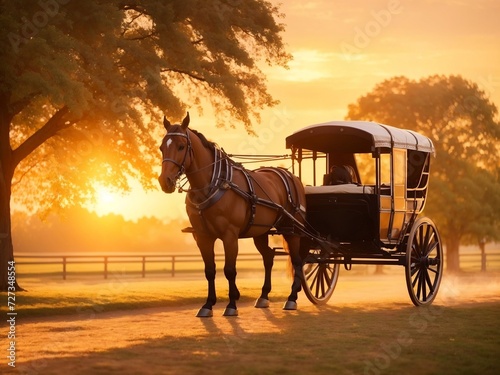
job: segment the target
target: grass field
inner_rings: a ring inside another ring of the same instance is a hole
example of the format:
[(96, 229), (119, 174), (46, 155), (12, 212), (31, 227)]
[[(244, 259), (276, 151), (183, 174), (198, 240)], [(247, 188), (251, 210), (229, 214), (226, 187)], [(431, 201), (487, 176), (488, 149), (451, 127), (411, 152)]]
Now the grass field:
[[(259, 294), (262, 279), (259, 274), (249, 273), (241, 275), (238, 285), (242, 294), (238, 317), (229, 318), (221, 316), (227, 300), (227, 287), (222, 272), (217, 277), (219, 303), (214, 307), (214, 318), (202, 319), (194, 317), (204, 301), (206, 284), (202, 278), (185, 277), (148, 280), (115, 277), (104, 281), (67, 281), (39, 279), (19, 280), (28, 291), (17, 293), (16, 354), (16, 369), (8, 368), (6, 357), (0, 364), (0, 373), (45, 374), (341, 374), (497, 374), (500, 369), (500, 273), (471, 274), (455, 277), (445, 275), (438, 298), (431, 307), (416, 308), (409, 302), (402, 270), (383, 275), (364, 275), (342, 272), (334, 295), (326, 306), (313, 306), (301, 293), (298, 311), (283, 311), (281, 307), (289, 291), (290, 281), (283, 272), (275, 272), (271, 306), (267, 309), (255, 309), (252, 302)], [(1, 337), (2, 347), (8, 347), (6, 334)], [(2, 294), (1, 314), (7, 314)]]

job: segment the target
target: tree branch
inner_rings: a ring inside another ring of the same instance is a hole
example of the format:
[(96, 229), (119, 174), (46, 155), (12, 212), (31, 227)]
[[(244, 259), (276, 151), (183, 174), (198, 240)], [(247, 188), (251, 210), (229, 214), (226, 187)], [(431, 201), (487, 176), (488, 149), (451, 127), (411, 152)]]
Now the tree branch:
[(65, 124), (64, 117), (68, 112), (68, 108), (65, 106), (60, 109), (39, 129), (27, 139), (16, 149), (12, 152), (12, 160), (15, 167), (25, 158), (41, 145), (56, 134), (59, 131), (73, 124)]
[(202, 82), (207, 83), (207, 80), (203, 77), (190, 72), (184, 71), (180, 69), (170, 68), (165, 68), (160, 70), (162, 71), (160, 72), (173, 72), (181, 74), (186, 75), (194, 79)]

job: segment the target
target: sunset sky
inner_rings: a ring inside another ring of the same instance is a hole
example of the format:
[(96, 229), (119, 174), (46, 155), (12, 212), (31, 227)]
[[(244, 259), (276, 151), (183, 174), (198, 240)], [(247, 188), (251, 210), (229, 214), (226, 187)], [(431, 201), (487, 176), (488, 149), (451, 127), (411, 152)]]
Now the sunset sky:
[[(264, 67), (270, 93), (282, 103), (262, 113), (262, 122), (253, 126), (259, 138), (248, 138), (241, 124), (234, 124), (237, 129), (217, 129), (209, 107), (201, 114), (191, 109), (191, 126), (217, 142), (229, 153), (286, 153), (284, 146), (285, 137), (300, 128), (311, 124), (345, 118), (349, 104), (368, 92), (379, 82), (395, 76), (404, 76), (415, 79), (437, 74), (457, 74), (478, 84), (498, 107), (500, 102), (500, 1), (494, 0), (463, 1), (459, 0), (338, 0), (294, 1), (282, 0), (281, 10), (285, 15), (286, 32), (283, 38), (294, 58), (288, 69)], [(145, 193), (139, 188), (133, 193), (122, 197), (103, 191), (96, 209), (99, 214), (111, 212), (122, 214), (128, 219), (154, 215), (165, 220), (185, 217), (184, 194), (167, 195), (158, 191)], [(176, 122), (182, 119), (170, 119)]]

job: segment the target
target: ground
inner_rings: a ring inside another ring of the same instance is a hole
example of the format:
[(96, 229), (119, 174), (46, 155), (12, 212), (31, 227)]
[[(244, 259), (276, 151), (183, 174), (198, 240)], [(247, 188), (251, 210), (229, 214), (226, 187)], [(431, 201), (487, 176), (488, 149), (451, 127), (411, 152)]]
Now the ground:
[[(444, 277), (437, 300), (431, 307), (417, 308), (412, 305), (407, 293), (403, 273), (380, 275), (352, 275), (343, 271), (331, 301), (325, 306), (314, 306), (301, 293), (298, 311), (285, 311), (281, 309), (289, 287), (289, 280), (283, 276), (275, 279), (275, 295), (268, 309), (256, 309), (248, 297), (239, 303), (239, 317), (223, 317), (222, 313), (227, 300), (221, 293), (212, 318), (196, 318), (195, 314), (204, 301), (193, 304), (107, 312), (100, 308), (81, 308), (72, 314), (22, 318), (23, 307), (19, 305), (16, 329), (16, 369), (4, 367), (5, 360), (0, 364), (2, 373), (45, 374), (182, 374), (200, 373), (271, 374), (327, 373), (365, 374), (428, 373), (495, 373), (500, 367), (500, 361), (496, 358), (500, 347), (498, 312), (500, 312), (500, 274), (470, 275), (463, 277)], [(128, 280), (126, 290), (137, 283), (160, 294), (190, 286), (204, 290), (205, 284), (203, 279), (169, 278), (160, 280)], [(250, 275), (239, 279), (239, 286), (247, 285), (242, 294), (258, 298), (260, 278)], [(57, 282), (57, 288), (68, 287), (72, 282)], [(218, 275), (218, 284), (225, 284), (224, 276)], [(28, 283), (24, 285), (28, 289), (41, 286)], [(50, 282), (43, 287), (51, 288)]]

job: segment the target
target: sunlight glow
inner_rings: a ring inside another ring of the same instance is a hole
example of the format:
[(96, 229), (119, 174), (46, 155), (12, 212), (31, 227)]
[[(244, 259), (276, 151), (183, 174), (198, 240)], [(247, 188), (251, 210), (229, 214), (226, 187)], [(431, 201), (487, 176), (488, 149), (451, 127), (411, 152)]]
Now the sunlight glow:
[(123, 196), (119, 193), (115, 193), (110, 189), (101, 185), (97, 185), (96, 190), (95, 203), (88, 204), (88, 208), (92, 211), (94, 211), (100, 216), (105, 215), (111, 213), (116, 213), (119, 200)]

